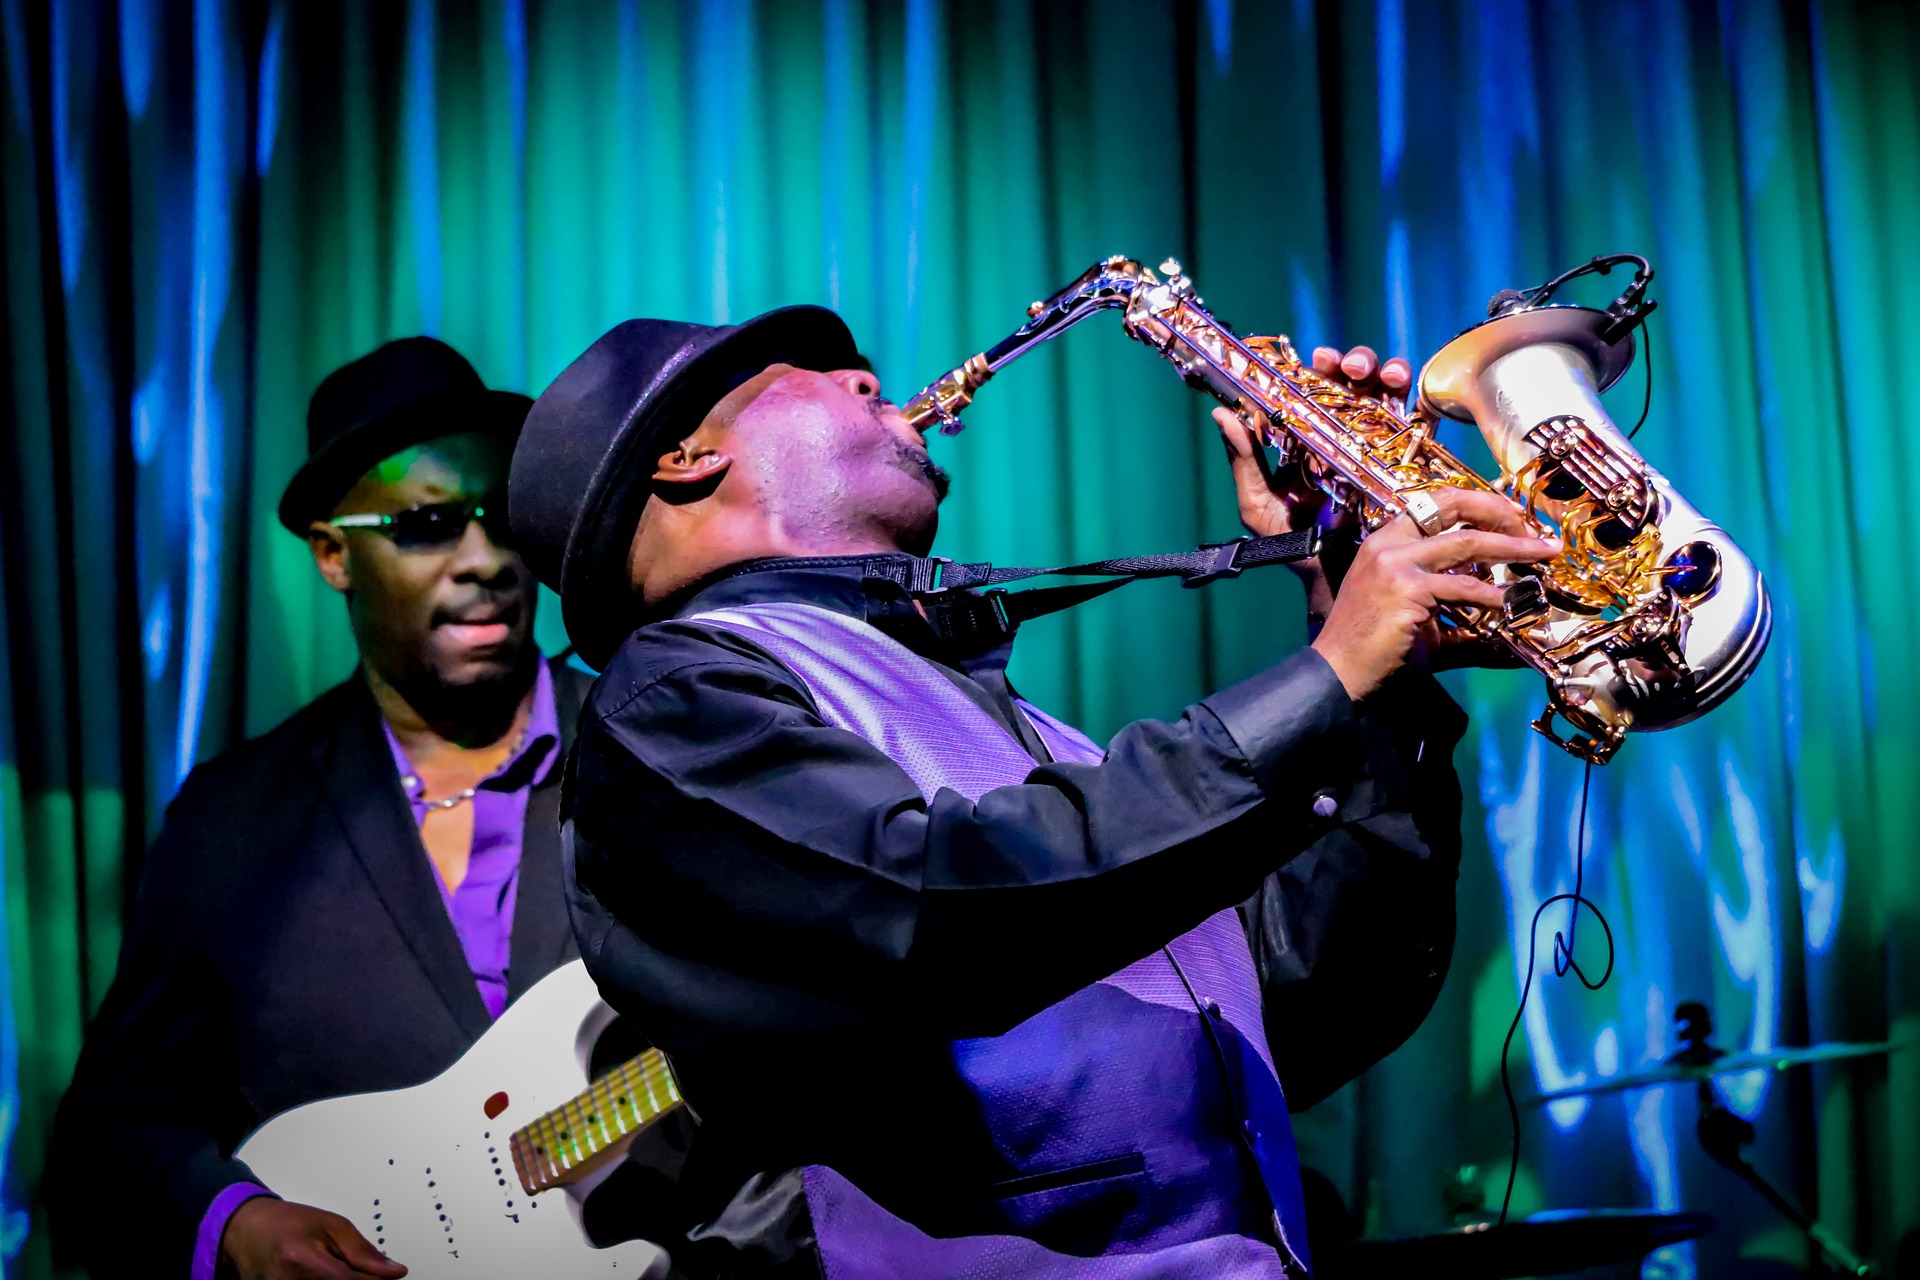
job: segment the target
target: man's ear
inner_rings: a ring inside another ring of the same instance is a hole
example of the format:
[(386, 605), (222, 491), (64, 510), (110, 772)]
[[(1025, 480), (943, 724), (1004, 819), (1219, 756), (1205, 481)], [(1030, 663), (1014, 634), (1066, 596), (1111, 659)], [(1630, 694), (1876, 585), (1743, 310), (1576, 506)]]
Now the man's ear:
[[(702, 443), (695, 438), (683, 441), (673, 450), (661, 456), (652, 479), (656, 484), (680, 487), (680, 495), (684, 498), (711, 491), (730, 468), (733, 460), (729, 453)], [(674, 497), (664, 494), (671, 503)]]
[(308, 544), (317, 570), (328, 585), (338, 592), (345, 593), (351, 589), (351, 577), (348, 550), (342, 531), (335, 526), (322, 521), (312, 521), (308, 531)]

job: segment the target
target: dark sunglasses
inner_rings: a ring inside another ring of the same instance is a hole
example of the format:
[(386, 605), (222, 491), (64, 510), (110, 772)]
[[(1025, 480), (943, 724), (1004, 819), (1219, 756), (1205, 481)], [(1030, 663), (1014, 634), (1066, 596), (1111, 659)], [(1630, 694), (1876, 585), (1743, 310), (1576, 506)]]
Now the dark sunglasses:
[(497, 546), (509, 547), (504, 493), (464, 501), (422, 504), (392, 513), (361, 513), (332, 516), (327, 522), (341, 528), (363, 528), (375, 530), (387, 536), (396, 548), (407, 551), (423, 551), (444, 549), (457, 544), (473, 521), (479, 521), (490, 540)]

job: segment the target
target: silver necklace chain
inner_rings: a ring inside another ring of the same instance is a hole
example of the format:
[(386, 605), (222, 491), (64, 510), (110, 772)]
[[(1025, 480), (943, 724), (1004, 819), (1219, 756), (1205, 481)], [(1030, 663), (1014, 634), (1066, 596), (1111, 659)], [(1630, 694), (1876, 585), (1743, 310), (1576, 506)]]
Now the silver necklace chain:
[[(448, 811), (473, 798), (478, 789), (477, 785), (468, 787), (448, 797), (437, 799), (429, 799), (423, 796), (417, 801), (429, 810)], [(519, 734), (510, 748), (503, 763), (510, 762), (518, 756), (530, 729), (531, 715), (523, 726)], [(420, 777), (416, 769), (414, 777)], [(421, 779), (423, 790), (425, 779)]]
[(449, 797), (438, 799), (429, 799), (422, 797), (420, 802), (425, 808), (444, 811), (452, 809), (464, 802), (472, 799), (477, 791), (477, 787), (469, 787)]

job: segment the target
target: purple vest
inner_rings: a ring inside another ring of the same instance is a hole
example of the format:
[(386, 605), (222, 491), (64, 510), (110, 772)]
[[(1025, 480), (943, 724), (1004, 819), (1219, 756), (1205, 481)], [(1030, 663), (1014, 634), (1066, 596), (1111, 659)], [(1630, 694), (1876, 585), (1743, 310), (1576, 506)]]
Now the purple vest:
[[(826, 1272), (840, 1280), (999, 1275), (1065, 1280), (1142, 1280), (1197, 1276), (1275, 1280), (1307, 1274), (1304, 1211), (1290, 1121), (1267, 1045), (1253, 960), (1236, 913), (1228, 909), (1145, 958), (1044, 1010), (1004, 1035), (953, 1042), (953, 1060), (1011, 1177), (984, 1190), (983, 1207), (960, 1223), (914, 1224), (897, 1217), (831, 1167), (804, 1170), (808, 1203)], [(863, 737), (899, 764), (929, 800), (943, 786), (974, 800), (991, 788), (1023, 782), (1036, 763), (1019, 742), (929, 662), (858, 619), (799, 603), (769, 603), (711, 611), (690, 620), (738, 633), (769, 651), (805, 684), (825, 722)], [(1104, 753), (1080, 732), (1021, 701), (1020, 708), (1057, 762), (1098, 762)]]

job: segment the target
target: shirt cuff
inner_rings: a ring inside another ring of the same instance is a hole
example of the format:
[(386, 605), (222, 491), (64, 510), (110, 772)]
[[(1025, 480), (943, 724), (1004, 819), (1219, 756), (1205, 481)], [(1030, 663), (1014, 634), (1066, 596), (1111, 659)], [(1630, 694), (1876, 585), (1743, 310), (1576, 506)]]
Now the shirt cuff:
[(1276, 665), (1208, 697), (1202, 704), (1217, 717), (1246, 759), (1258, 784), (1268, 792), (1305, 778), (1286, 778), (1281, 773), (1343, 775), (1360, 757), (1360, 724), (1355, 705), (1326, 659), (1310, 648), (1303, 648)]
[(232, 1216), (241, 1204), (253, 1198), (273, 1195), (266, 1188), (250, 1183), (236, 1183), (225, 1188), (214, 1198), (203, 1216), (197, 1233), (189, 1280), (214, 1280), (220, 1255), (220, 1247), (224, 1232)]

